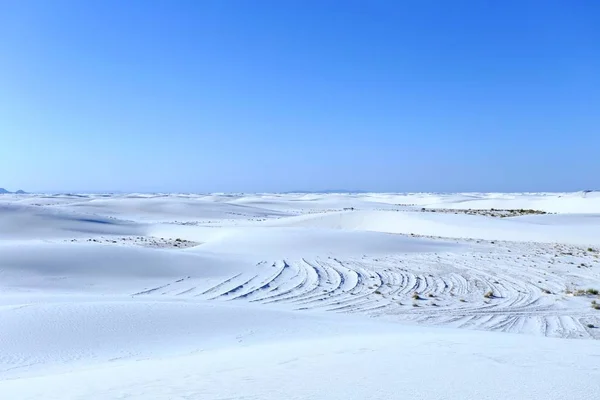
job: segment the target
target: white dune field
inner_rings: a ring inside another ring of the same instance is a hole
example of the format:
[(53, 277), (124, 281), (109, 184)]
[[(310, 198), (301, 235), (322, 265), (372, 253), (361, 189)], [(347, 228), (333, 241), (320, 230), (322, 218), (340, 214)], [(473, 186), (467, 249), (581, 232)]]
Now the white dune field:
[[(92, 195), (0, 195), (0, 397), (10, 399), (236, 399), (507, 399), (593, 397), (599, 392), (600, 314), (592, 302), (600, 302), (593, 289), (600, 289), (600, 196), (595, 192), (572, 193), (460, 194), (330, 194)], [(459, 210), (490, 209), (533, 209), (550, 213), (499, 218), (483, 215), (466, 215)], [(447, 210), (443, 212), (422, 212), (422, 208)]]

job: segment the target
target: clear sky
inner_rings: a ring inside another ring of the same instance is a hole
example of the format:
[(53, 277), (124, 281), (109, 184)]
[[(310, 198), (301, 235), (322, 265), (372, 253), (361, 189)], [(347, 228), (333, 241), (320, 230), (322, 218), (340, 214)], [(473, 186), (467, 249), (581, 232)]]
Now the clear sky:
[(439, 0), (351, 1), (304, 0), (238, 1), (0, 0), (0, 187), (33, 191), (105, 191), (248, 192), (341, 189), (381, 191), (562, 191), (600, 188), (600, 0), (486, 1)]

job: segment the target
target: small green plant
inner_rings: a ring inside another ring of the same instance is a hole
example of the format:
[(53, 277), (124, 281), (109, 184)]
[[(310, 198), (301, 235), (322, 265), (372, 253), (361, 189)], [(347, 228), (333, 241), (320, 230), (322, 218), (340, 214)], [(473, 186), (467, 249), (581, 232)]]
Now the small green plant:
[(490, 299), (488, 298), (493, 298), (495, 297), (493, 291), (489, 291), (483, 295), (485, 296), (483, 297)]
[(586, 293), (589, 295), (598, 295), (599, 293), (600, 292), (596, 289), (588, 288), (590, 289), (587, 289)]
[(588, 252), (593, 252), (594, 250), (594, 249), (590, 247), (590, 248), (587, 249)]

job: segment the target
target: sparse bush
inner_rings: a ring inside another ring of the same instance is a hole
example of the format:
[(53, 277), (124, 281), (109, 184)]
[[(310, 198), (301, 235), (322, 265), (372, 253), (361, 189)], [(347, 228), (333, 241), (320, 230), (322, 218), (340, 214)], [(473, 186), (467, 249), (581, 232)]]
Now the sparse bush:
[(412, 306), (415, 307), (419, 307), (419, 305), (415, 303), (413, 303)]
[(489, 291), (483, 295), (485, 296), (483, 297), (488, 298), (493, 298), (495, 297), (493, 291)]
[(382, 292), (378, 290), (377, 290), (373, 293), (380, 295), (382, 294)]
[(590, 248), (587, 249), (588, 252), (593, 252), (594, 250), (594, 249), (590, 247)]
[(590, 289), (587, 289), (586, 293), (590, 295), (598, 295), (599, 293), (600, 292), (596, 289), (588, 288)]
[(600, 304), (592, 304), (592, 308), (596, 310), (600, 310)]
[(590, 322), (588, 325), (587, 323), (587, 327), (591, 329), (595, 328), (595, 325), (591, 324)]
[(582, 296), (586, 294), (585, 290), (579, 289), (573, 292), (574, 297), (575, 296)]
[(466, 300), (465, 299), (461, 299), (458, 301), (462, 302), (466, 302)]
[(432, 298), (436, 296), (435, 295), (431, 293), (430, 294), (429, 292), (428, 297)]
[(418, 293), (414, 293), (412, 296), (413, 299), (416, 300), (420, 300), (421, 298)]
[(547, 294), (552, 294), (551, 291), (550, 291), (546, 289), (542, 289), (542, 293)]

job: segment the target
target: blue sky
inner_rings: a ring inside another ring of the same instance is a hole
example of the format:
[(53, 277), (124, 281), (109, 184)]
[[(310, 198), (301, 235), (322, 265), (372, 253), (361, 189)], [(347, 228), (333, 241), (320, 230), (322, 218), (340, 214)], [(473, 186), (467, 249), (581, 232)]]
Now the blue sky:
[(38, 191), (108, 191), (244, 192), (340, 189), (383, 191), (564, 191), (600, 188), (600, 3), (596, 1), (415, 1), (224, 1), (47, 1), (0, 1), (0, 187)]

